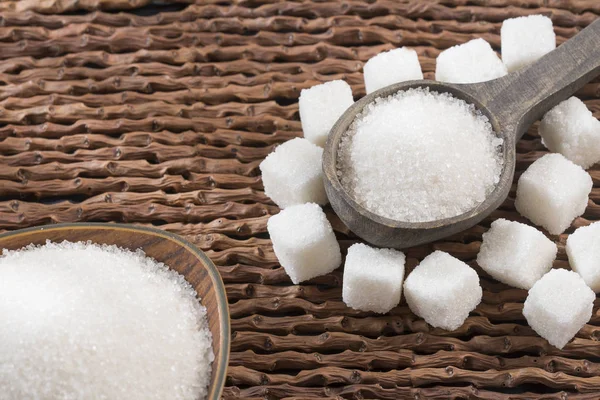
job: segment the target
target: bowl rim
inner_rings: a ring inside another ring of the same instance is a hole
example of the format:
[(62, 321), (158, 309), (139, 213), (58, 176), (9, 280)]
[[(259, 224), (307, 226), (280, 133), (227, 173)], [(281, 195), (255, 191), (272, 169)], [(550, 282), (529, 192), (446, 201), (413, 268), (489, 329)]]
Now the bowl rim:
[(220, 367), (218, 371), (212, 370), (215, 375), (214, 384), (207, 396), (207, 400), (217, 400), (221, 397), (225, 384), (230, 355), (230, 343), (231, 331), (230, 316), (225, 286), (219, 272), (214, 264), (207, 255), (193, 244), (181, 236), (176, 234), (155, 228), (130, 224), (116, 223), (103, 223), (81, 222), (79, 223), (63, 223), (31, 227), (0, 233), (0, 240), (8, 237), (23, 236), (36, 232), (62, 230), (68, 230), (90, 228), (108, 230), (118, 230), (134, 232), (142, 232), (169, 240), (185, 248), (206, 265), (208, 273), (214, 283), (219, 313), (219, 323), (222, 334), (220, 339), (219, 348)]

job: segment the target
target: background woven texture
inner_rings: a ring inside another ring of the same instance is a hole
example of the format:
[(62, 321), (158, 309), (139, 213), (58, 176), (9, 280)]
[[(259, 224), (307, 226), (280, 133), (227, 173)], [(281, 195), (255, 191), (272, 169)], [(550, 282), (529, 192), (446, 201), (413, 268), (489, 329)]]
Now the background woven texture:
[[(232, 350), (224, 398), (279, 398), (492, 399), (596, 399), (600, 398), (600, 314), (596, 305), (592, 319), (563, 351), (555, 349), (529, 329), (520, 311), (527, 292), (503, 286), (482, 274), (483, 301), (458, 331), (435, 330), (411, 314), (404, 302), (385, 317), (351, 310), (341, 302), (341, 270), (299, 286), (293, 286), (275, 258), (266, 230), (266, 220), (279, 209), (264, 195), (257, 165), (277, 145), (301, 134), (297, 103), (300, 90), (331, 79), (344, 79), (351, 84), (356, 98), (364, 96), (362, 64), (380, 51), (406, 45), (417, 49), (426, 77), (432, 78), (437, 54), (447, 47), (481, 36), (498, 49), (501, 20), (538, 12), (552, 17), (559, 45), (600, 15), (600, 1), (551, 0), (329, 1), (272, 2), (267, 0), (215, 1), (157, 6), (146, 0), (34, 0), (0, 2), (0, 229), (7, 230), (57, 222), (110, 221), (153, 225), (185, 236), (205, 251), (217, 265), (226, 284), (232, 317)], [(525, 222), (513, 208), (514, 189), (506, 203), (482, 224), (445, 241), (407, 250), (410, 268), (434, 249), (445, 250), (474, 266), (481, 238), (493, 218), (503, 217)], [(534, 126), (518, 144), (518, 174), (545, 152)], [(574, 228), (600, 219), (600, 168), (589, 170), (595, 182), (586, 213), (574, 222)], [(600, 82), (595, 80), (577, 94), (600, 117)], [(328, 211), (344, 251), (356, 238)], [(564, 235), (553, 237), (560, 249), (555, 267), (567, 267)]]

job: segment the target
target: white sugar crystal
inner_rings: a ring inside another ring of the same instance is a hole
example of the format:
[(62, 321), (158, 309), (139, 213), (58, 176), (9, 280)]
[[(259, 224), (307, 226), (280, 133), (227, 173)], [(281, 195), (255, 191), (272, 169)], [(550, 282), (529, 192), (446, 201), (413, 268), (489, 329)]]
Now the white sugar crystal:
[(556, 48), (556, 40), (551, 19), (542, 15), (532, 15), (508, 19), (503, 21), (501, 29), (501, 47), (502, 59), (509, 72), (512, 72), (534, 62), (543, 56)]
[(294, 284), (328, 273), (339, 267), (341, 263), (341, 252), (332, 228), (323, 211), (316, 203), (305, 204), (292, 206), (269, 218), (267, 226), (273, 245), (274, 251), (281, 265), (289, 276)]
[(538, 230), (530, 226), (520, 223), (503, 219), (498, 219), (492, 223), (489, 231), (483, 234), (482, 244), (476, 261), (486, 272), (499, 281), (518, 288), (530, 289), (534, 283), (550, 270), (557, 253), (557, 246)]
[(416, 51), (404, 47), (380, 53), (368, 60), (363, 69), (366, 92), (368, 94), (382, 88), (399, 82), (423, 79), (423, 75)]
[(568, 159), (586, 169), (600, 161), (600, 121), (594, 117), (592, 113), (580, 99), (572, 97), (557, 105), (544, 116), (539, 126), (539, 132), (543, 139), (544, 144), (550, 151), (560, 153)]
[(441, 52), (436, 59), (436, 69), (435, 74), (436, 80), (443, 82), (456, 83), (472, 83), (488, 81), (501, 77), (507, 74), (506, 68), (498, 56), (494, 51), (488, 42), (483, 39), (479, 38), (470, 41), (464, 44), (454, 46)]
[(359, 114), (342, 139), (338, 155), (338, 175), (346, 191), (361, 205), (375, 214), (395, 220), (417, 222), (430, 221), (459, 215), (470, 210), (482, 202), (498, 182), (502, 166), (501, 139), (495, 136), (488, 119), (470, 105), (445, 93), (441, 94), (419, 88), (400, 92), (394, 95), (378, 99)]
[(463, 262), (442, 251), (435, 251), (424, 259), (408, 276), (404, 284), (404, 293), (408, 304), (413, 313), (421, 317), (430, 325), (448, 330), (454, 330), (460, 327), (473, 309), (482, 301), (482, 290), (479, 283), (479, 277), (473, 269)]
[(213, 356), (205, 308), (199, 304), (194, 290), (178, 273), (147, 257), (140, 251), (135, 253), (110, 246), (62, 242), (36, 248), (32, 246), (17, 252), (5, 252), (0, 258), (0, 383), (0, 399), (116, 399), (149, 400), (180, 399), (193, 400), (206, 398)]
[(323, 149), (302, 138), (295, 138), (279, 146), (261, 162), (260, 166), (265, 193), (281, 208), (303, 203), (312, 202), (323, 205), (328, 203), (323, 181), (322, 162)]
[(566, 250), (571, 268), (580, 275), (588, 286), (597, 293), (600, 292), (600, 222), (595, 222), (590, 225), (579, 228), (568, 237), (566, 244)]
[(327, 139), (330, 130), (339, 118), (353, 103), (353, 96), (350, 86), (345, 82), (341, 80), (334, 80), (302, 90), (299, 99), (299, 110), (303, 133), (305, 138), (316, 145), (323, 147)]
[(531, 328), (555, 347), (562, 349), (591, 318), (595, 296), (594, 292), (589, 288), (577, 273), (561, 269), (555, 269), (547, 273), (530, 289), (523, 308), (523, 314)]
[(543, 227), (551, 234), (557, 235), (565, 231), (575, 218), (583, 214), (587, 206), (589, 194), (592, 188), (592, 180), (588, 173), (579, 166), (573, 163), (560, 154), (547, 154), (534, 162), (520, 177), (518, 183), (515, 207), (519, 213), (534, 223)]
[(386, 313), (399, 304), (401, 296), (404, 273), (405, 256), (402, 252), (390, 249), (376, 249), (363, 244), (354, 244), (349, 248), (344, 267), (343, 286), (343, 301), (349, 306), (355, 309), (380, 313)]

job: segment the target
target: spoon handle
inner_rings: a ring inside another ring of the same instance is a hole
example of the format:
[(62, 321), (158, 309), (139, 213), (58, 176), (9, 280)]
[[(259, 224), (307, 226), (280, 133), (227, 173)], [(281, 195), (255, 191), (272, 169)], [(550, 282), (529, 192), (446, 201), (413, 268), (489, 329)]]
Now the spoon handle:
[(545, 112), (574, 94), (578, 90), (600, 73), (600, 17), (575, 36), (530, 65), (496, 80), (473, 85), (469, 85), (471, 90), (476, 90), (480, 97), (483, 93), (482, 101), (501, 124), (502, 128), (516, 133), (516, 141), (520, 138), (532, 123), (541, 118)]

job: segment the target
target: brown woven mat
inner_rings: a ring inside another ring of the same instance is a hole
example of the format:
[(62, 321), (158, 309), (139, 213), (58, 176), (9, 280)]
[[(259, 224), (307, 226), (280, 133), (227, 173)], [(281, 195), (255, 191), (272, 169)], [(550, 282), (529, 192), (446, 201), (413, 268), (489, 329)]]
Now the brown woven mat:
[[(344, 78), (352, 85), (356, 98), (364, 95), (361, 66), (370, 57), (383, 50), (407, 44), (417, 49), (426, 76), (432, 79), (436, 55), (444, 48), (481, 36), (498, 48), (500, 23), (505, 18), (539, 12), (552, 17), (560, 44), (600, 15), (599, 0), (496, 0), (291, 2), (212, 0), (195, 4), (152, 5), (150, 0), (30, 0), (0, 2), (0, 229), (8, 230), (55, 222), (112, 221), (154, 225), (186, 236), (208, 253), (218, 266), (227, 287), (233, 327), (232, 352), (224, 398), (297, 398), (474, 399), (599, 399), (600, 391), (600, 314), (598, 310), (572, 343), (559, 352), (529, 329), (520, 311), (527, 292), (499, 284), (482, 274), (485, 299), (463, 326), (453, 333), (431, 328), (402, 305), (388, 315), (378, 316), (347, 309), (341, 301), (341, 270), (301, 286), (292, 285), (274, 255), (266, 231), (266, 220), (278, 210), (263, 192), (257, 165), (277, 144), (302, 134), (296, 101), (301, 89), (323, 81)], [(410, 267), (433, 249), (442, 249), (472, 264), (490, 220), (446, 241), (407, 250)], [(545, 152), (534, 126), (518, 145), (519, 172)], [(580, 227), (600, 218), (600, 167), (590, 169), (595, 184), (586, 213), (573, 224)], [(578, 93), (600, 118), (600, 84), (598, 80)], [(514, 192), (493, 216), (525, 221), (513, 209)], [(343, 249), (356, 240), (330, 212)], [(556, 267), (568, 267), (564, 246), (566, 235), (554, 237), (560, 249)], [(120, 8), (136, 14), (116, 13)]]

